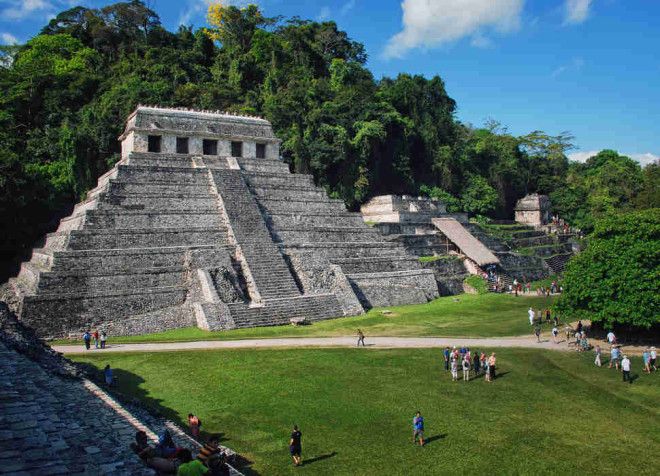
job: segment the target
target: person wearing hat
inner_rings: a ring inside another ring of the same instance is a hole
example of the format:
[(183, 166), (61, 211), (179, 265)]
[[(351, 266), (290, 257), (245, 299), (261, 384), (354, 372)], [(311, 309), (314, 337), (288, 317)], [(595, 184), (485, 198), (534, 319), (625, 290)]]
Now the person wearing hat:
[(632, 383), (630, 376), (631, 362), (628, 357), (627, 355), (623, 355), (623, 358), (621, 362), (621, 367), (623, 374), (623, 381), (626, 382)]

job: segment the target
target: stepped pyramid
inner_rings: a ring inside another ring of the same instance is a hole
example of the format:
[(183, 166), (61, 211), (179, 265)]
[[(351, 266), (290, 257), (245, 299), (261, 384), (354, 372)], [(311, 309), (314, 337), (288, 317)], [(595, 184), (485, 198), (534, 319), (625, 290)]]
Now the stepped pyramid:
[(375, 230), (366, 226), (359, 214), (347, 212), (343, 202), (328, 198), (323, 189), (315, 186), (311, 176), (291, 174), (287, 165), (279, 160), (279, 143), (268, 120), (213, 112), (139, 106), (129, 117), (122, 140), (122, 158), (74, 210), (72, 215), (62, 220), (57, 231), (48, 235), (42, 248), (33, 250), (31, 261), (22, 264), (20, 275), (9, 282), (21, 320), (45, 336), (62, 336), (89, 328), (103, 328), (112, 335), (129, 335), (193, 326), (211, 330), (286, 324), (293, 318), (321, 319), (359, 314), (374, 306), (427, 302), (439, 293), (432, 272), (424, 269), (399, 244), (388, 242)]

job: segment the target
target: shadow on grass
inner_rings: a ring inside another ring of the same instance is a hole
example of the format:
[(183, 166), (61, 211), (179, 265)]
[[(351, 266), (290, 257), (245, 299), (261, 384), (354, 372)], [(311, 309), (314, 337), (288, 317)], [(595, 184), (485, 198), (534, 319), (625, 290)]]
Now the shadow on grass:
[[(158, 419), (171, 421), (187, 433), (188, 423), (180, 418), (176, 411), (163, 405), (162, 400), (151, 397), (145, 389), (140, 386), (146, 382), (141, 376), (119, 368), (113, 368), (113, 385), (109, 387), (104, 381), (102, 369), (86, 363), (79, 363), (97, 384), (122, 403), (132, 405), (141, 409)], [(257, 476), (260, 474), (249, 467), (254, 463), (237, 453), (230, 463), (246, 475)], [(222, 433), (216, 432), (207, 432), (202, 429), (197, 440), (203, 444), (211, 435), (218, 436), (221, 443), (231, 440)], [(195, 413), (193, 401), (189, 412)], [(205, 415), (199, 415), (203, 421)], [(179, 443), (175, 437), (175, 443)]]
[(496, 375), (495, 380), (499, 379), (510, 373), (510, 371), (506, 371), (504, 372), (498, 372)]
[(449, 435), (446, 433), (442, 433), (444, 434), (438, 434), (430, 437), (425, 440), (425, 445), (427, 445), (434, 441), (443, 439), (447, 437)]
[(327, 459), (331, 458), (337, 455), (337, 451), (333, 451), (333, 452), (318, 456), (317, 456), (313, 458), (303, 460), (303, 465), (306, 466), (313, 463)]

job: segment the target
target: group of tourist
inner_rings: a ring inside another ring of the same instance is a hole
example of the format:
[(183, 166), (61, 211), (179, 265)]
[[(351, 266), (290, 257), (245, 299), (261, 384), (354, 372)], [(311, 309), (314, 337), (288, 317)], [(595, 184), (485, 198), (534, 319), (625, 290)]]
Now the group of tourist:
[(135, 436), (135, 442), (130, 445), (132, 449), (144, 463), (148, 467), (154, 470), (157, 475), (198, 476), (204, 475), (213, 476), (228, 476), (230, 472), (226, 456), (219, 445), (219, 438), (215, 435), (210, 437), (200, 450), (195, 459), (189, 449), (178, 447), (174, 442), (169, 430), (163, 430), (158, 436), (158, 443), (154, 446), (149, 445), (147, 434), (143, 431), (138, 431)]
[(105, 349), (107, 341), (107, 335), (105, 331), (101, 331), (95, 330), (94, 332), (90, 332), (90, 330), (86, 330), (82, 337), (86, 350), (90, 350), (92, 341), (93, 341), (95, 349)]
[(465, 347), (458, 348), (454, 346), (452, 350), (448, 346), (443, 350), (444, 366), (445, 371), (451, 370), (452, 381), (459, 381), (458, 371), (459, 365), (463, 372), (463, 381), (470, 381), (470, 377), (473, 371), (475, 379), (483, 373), (486, 381), (491, 382), (496, 378), (496, 356), (494, 351), (488, 358), (484, 352), (479, 353), (478, 351), (471, 352), (469, 348)]

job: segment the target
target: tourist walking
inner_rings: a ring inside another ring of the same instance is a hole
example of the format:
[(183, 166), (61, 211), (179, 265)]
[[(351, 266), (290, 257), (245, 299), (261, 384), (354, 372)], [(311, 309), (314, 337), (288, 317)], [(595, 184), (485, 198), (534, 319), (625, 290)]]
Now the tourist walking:
[(357, 329), (357, 333), (358, 339), (357, 344), (358, 348), (361, 343), (363, 347), (365, 346), (364, 339), (365, 337), (363, 333), (360, 329)]
[(105, 383), (110, 387), (113, 383), (113, 372), (109, 364), (105, 366), (104, 371), (104, 375)]
[(645, 349), (642, 355), (643, 365), (643, 371), (647, 373), (651, 373), (650, 366), (650, 349), (646, 348), (648, 349)]
[(595, 358), (594, 363), (597, 367), (601, 367), (602, 363), (601, 362), (601, 349), (599, 345), (597, 344), (595, 348)]
[(610, 353), (611, 356), (608, 368), (612, 368), (613, 364), (614, 365), (616, 370), (619, 370), (619, 360), (621, 352), (618, 346), (619, 345), (614, 345), (611, 350)]
[(540, 343), (541, 327), (540, 323), (535, 326), (534, 333), (535, 334), (537, 339), (537, 343)]
[(493, 352), (489, 358), (488, 361), (488, 367), (490, 376), (489, 377), (489, 381), (491, 381), (495, 380), (496, 376), (496, 354)]
[(456, 356), (452, 356), (451, 363), (451, 369), (452, 381), (457, 381), (458, 379), (458, 359)]
[(471, 364), (470, 360), (468, 356), (466, 356), (463, 360), (462, 364), (463, 374), (463, 380), (465, 381), (469, 381), (470, 370), (471, 368)]
[(534, 311), (531, 306), (528, 311), (528, 315), (530, 326), (533, 326), (534, 324), (535, 315)]
[(551, 333), (552, 333), (553, 342), (556, 344), (558, 343), (557, 338), (558, 340), (558, 334), (559, 332), (556, 326), (556, 324), (552, 329)]
[(202, 424), (200, 419), (195, 415), (191, 413), (189, 413), (187, 418), (190, 431), (191, 435), (196, 438), (199, 437), (199, 433), (201, 425)]
[(91, 336), (90, 332), (88, 331), (86, 331), (82, 336), (86, 350), (90, 350)]
[(611, 346), (616, 344), (616, 337), (612, 330), (610, 330), (607, 334), (607, 340), (608, 342)]
[(424, 419), (420, 411), (417, 411), (413, 419), (413, 445), (418, 441), (420, 446), (424, 446)]
[(290, 436), (289, 446), (290, 454), (293, 460), (293, 464), (296, 466), (302, 466), (302, 459), (301, 455), (302, 451), (301, 441), (302, 435), (297, 425), (293, 425), (293, 430)]
[(480, 356), (478, 351), (475, 351), (473, 358), (473, 363), (475, 375), (475, 377), (479, 375), (480, 371)]
[(94, 341), (95, 349), (98, 349), (99, 347), (99, 334), (98, 330), (95, 330), (92, 335)]
[(581, 320), (579, 320), (577, 326), (577, 332), (581, 333), (583, 328), (583, 324), (582, 324)]
[(105, 349), (106, 348), (107, 336), (106, 332), (102, 330), (100, 339), (101, 343), (101, 349)]
[(650, 351), (650, 367), (653, 371), (657, 371), (656, 364), (657, 355), (656, 348), (651, 346)]
[(567, 324), (564, 329), (565, 333), (565, 339), (568, 347), (570, 346), (571, 336), (573, 330), (571, 326)]
[(623, 359), (621, 361), (621, 367), (623, 374), (623, 381), (626, 382), (632, 383), (631, 379), (630, 381), (630, 376), (631, 362), (627, 356), (628, 355), (623, 355)]

